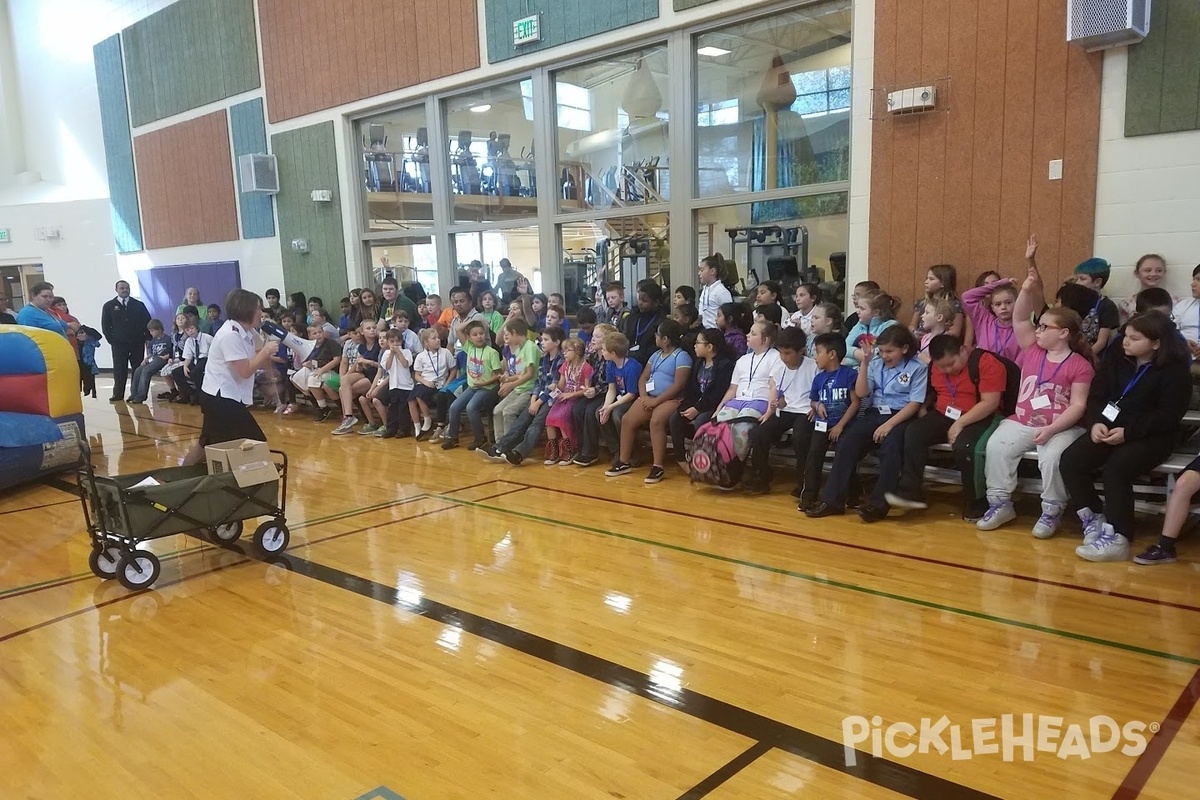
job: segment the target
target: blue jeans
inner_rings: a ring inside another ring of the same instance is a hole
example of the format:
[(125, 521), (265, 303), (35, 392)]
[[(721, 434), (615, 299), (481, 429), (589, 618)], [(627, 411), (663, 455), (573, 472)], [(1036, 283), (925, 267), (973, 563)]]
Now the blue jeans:
[(482, 413), (491, 409), (499, 399), (497, 390), (491, 387), (480, 389), (466, 387), (449, 407), (446, 438), (458, 438), (461, 414), (466, 411), (475, 441), (484, 441)]
[(130, 398), (141, 401), (147, 400), (153, 376), (158, 374), (167, 363), (166, 359), (156, 358), (151, 359), (148, 363), (139, 366), (134, 370)]
[(536, 446), (546, 426), (546, 419), (551, 409), (549, 404), (543, 403), (535, 415), (530, 415), (527, 401), (520, 414), (503, 438), (497, 444), (497, 448), (502, 452), (516, 451), (523, 457), (528, 457)]
[(821, 495), (822, 501), (833, 508), (844, 508), (851, 481), (856, 474), (859, 461), (872, 449), (878, 448), (879, 478), (869, 498), (869, 503), (877, 509), (887, 511), (890, 507), (884, 495), (897, 487), (903, 467), (905, 433), (912, 420), (904, 422), (892, 429), (882, 443), (877, 445), (873, 440), (873, 435), (878, 428), (890, 419), (871, 408), (848, 425), (838, 441), (831, 470)]

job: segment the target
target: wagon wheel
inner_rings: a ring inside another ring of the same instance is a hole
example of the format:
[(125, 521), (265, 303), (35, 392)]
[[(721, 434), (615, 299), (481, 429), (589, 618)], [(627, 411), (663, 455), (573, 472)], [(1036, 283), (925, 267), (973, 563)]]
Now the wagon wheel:
[(243, 522), (239, 520), (214, 527), (209, 529), (210, 537), (218, 544), (226, 546), (231, 545), (239, 539), (243, 531)]
[(108, 580), (117, 576), (122, 553), (121, 549), (113, 545), (105, 547), (92, 549), (88, 563), (93, 574), (104, 580)]
[(290, 538), (290, 533), (286, 524), (279, 520), (272, 520), (261, 524), (256, 530), (254, 536), (254, 543), (262, 551), (269, 554), (275, 554), (283, 552), (289, 544)]
[(121, 584), (131, 590), (137, 590), (149, 587), (158, 578), (161, 568), (159, 560), (152, 552), (135, 550), (125, 553), (118, 564), (117, 577)]

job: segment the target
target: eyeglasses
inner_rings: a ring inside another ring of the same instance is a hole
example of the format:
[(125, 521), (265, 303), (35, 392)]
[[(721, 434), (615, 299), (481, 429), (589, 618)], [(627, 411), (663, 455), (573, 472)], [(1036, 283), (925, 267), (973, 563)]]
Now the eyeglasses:
[(1059, 326), (1044, 324), (1039, 324), (1036, 328), (1036, 332), (1039, 333), (1043, 332), (1047, 330), (1060, 330), (1065, 329), (1061, 326)]

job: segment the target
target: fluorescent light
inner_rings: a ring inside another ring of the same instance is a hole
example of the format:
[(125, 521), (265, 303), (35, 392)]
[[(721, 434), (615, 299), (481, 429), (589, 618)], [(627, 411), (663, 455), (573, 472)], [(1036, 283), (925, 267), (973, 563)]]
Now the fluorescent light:
[(485, 113), (491, 109), (491, 104), (482, 104), (480, 105), (472, 106), (469, 110), (475, 113)]
[(697, 54), (701, 56), (712, 57), (718, 57), (727, 55), (732, 51), (713, 46), (705, 46), (697, 49)]

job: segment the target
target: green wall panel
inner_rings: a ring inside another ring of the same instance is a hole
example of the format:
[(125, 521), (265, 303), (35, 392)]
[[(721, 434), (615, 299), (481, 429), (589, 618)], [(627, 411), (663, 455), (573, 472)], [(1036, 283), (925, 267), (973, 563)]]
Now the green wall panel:
[(127, 67), (131, 115), (134, 125), (141, 125), (260, 87), (253, 0), (180, 0), (126, 29), (122, 36)]
[[(280, 191), (276, 198), (285, 285), (287, 292), (301, 291), (321, 297), (330, 308), (336, 309), (338, 300), (349, 293), (338, 183), (338, 172), (333, 121), (272, 135), (271, 141), (278, 163)], [(313, 202), (311, 192), (317, 189), (332, 190), (333, 202)], [(291, 242), (299, 237), (309, 242), (309, 253), (292, 251)]]
[(1132, 136), (1200, 129), (1200, 41), (1200, 4), (1195, 0), (1156, 0), (1152, 4), (1150, 32), (1144, 41), (1129, 48), (1127, 82), (1125, 136)]
[[(493, 63), (575, 41), (633, 24), (659, 17), (659, 0), (533, 0), (485, 0), (485, 8), (488, 61)], [(540, 13), (541, 41), (516, 48), (513, 42), (512, 25), (516, 20)]]

